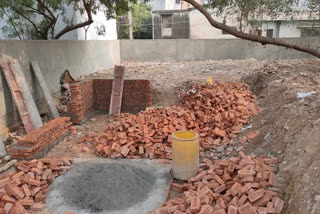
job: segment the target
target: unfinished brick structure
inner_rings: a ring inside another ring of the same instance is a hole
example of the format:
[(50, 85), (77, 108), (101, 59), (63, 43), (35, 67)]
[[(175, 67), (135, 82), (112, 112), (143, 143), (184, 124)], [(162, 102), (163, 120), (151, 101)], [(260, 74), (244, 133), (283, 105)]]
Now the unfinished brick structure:
[(67, 104), (68, 113), (74, 120), (75, 118), (79, 121), (83, 120), (89, 116), (94, 112), (94, 95), (93, 80), (91, 79), (92, 80), (87, 80), (75, 83), (70, 86), (71, 94), (72, 92), (71, 101)]
[(70, 118), (66, 117), (61, 117), (50, 121), (46, 124), (28, 134), (19, 140), (17, 145), (14, 145), (9, 151), (10, 155), (14, 158), (19, 159), (29, 159), (38, 158), (42, 156), (53, 146), (58, 142), (60, 138), (66, 134), (69, 130), (70, 124), (71, 126)]
[[(109, 112), (110, 103), (112, 90), (112, 79), (89, 79), (85, 80), (71, 84), (70, 88), (71, 92), (71, 101), (68, 103), (67, 108), (68, 110), (67, 115), (71, 117), (74, 123), (80, 123), (94, 113), (94, 111), (98, 111)], [(137, 113), (152, 105), (151, 98), (151, 88), (149, 80), (125, 80), (124, 83), (121, 112), (130, 113)]]

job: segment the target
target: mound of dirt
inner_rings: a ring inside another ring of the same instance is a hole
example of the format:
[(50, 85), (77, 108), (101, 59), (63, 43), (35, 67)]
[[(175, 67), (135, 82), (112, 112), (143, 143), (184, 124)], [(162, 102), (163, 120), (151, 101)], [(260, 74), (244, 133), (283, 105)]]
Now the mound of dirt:
[[(319, 143), (320, 131), (320, 96), (319, 92), (320, 80), (320, 62), (317, 60), (291, 60), (289, 64), (287, 61), (279, 61), (271, 62), (266, 68), (249, 75), (243, 80), (251, 86), (251, 90), (257, 95), (259, 104), (263, 109), (261, 113), (255, 117), (252, 124), (254, 129), (258, 130), (262, 133), (260, 138), (246, 148), (247, 153), (266, 154), (272, 155), (279, 158), (282, 162), (279, 167), (277, 191), (281, 193), (286, 202), (285, 207), (285, 213), (313, 214), (320, 213), (320, 184), (319, 180), (320, 172), (320, 147)], [(304, 98), (298, 98), (298, 92), (315, 92), (315, 94)]]

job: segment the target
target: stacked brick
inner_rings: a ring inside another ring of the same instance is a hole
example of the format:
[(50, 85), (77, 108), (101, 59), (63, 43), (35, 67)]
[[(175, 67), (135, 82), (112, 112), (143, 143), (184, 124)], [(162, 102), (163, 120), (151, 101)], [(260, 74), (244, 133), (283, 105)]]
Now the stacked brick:
[[(78, 123), (84, 120), (94, 112), (95, 110), (109, 112), (111, 98), (113, 79), (94, 79), (92, 80), (87, 80), (75, 83), (71, 85), (71, 100), (67, 106), (68, 111), (68, 115), (72, 117), (74, 122)], [(151, 88), (150, 81), (146, 80), (125, 80), (124, 83), (121, 112), (130, 113), (137, 113), (143, 110), (152, 105), (151, 100)]]
[(126, 114), (122, 114), (118, 117), (116, 122), (107, 128), (106, 132), (98, 136), (92, 135), (85, 136), (81, 141), (84, 142), (93, 142), (95, 146), (95, 151), (99, 155), (115, 158), (164, 158), (171, 159), (171, 134), (176, 131), (183, 130), (193, 130), (199, 133), (200, 138), (200, 142), (202, 149), (209, 149), (214, 147), (228, 144), (230, 140), (236, 137), (244, 124), (248, 123), (252, 116), (258, 114), (259, 110), (254, 104), (256, 97), (247, 88), (246, 84), (238, 83), (214, 83), (213, 85), (207, 86), (195, 86), (193, 92), (182, 93), (183, 104), (166, 108), (153, 109), (149, 108), (136, 115)]
[(151, 86), (150, 81), (146, 80), (125, 80), (124, 83), (123, 93), (122, 100), (121, 112), (130, 113), (134, 114), (146, 109), (147, 107), (151, 107), (152, 106), (151, 93)]
[(211, 160), (205, 159), (201, 165), (198, 175), (192, 178), (186, 183), (173, 183), (172, 188), (177, 191), (184, 193), (182, 198), (175, 198), (165, 203), (162, 208), (155, 210), (152, 214), (182, 214), (186, 213), (211, 214), (258, 214), (281, 213), (284, 203), (277, 195), (277, 193), (267, 189), (275, 185), (275, 169), (273, 165), (277, 163), (277, 159), (264, 157), (246, 156), (243, 152), (239, 152), (239, 157), (234, 157), (227, 160), (217, 160), (214, 164)]
[(66, 117), (60, 117), (50, 121), (46, 124), (39, 128), (33, 131), (17, 141), (19, 142), (9, 150), (10, 155), (14, 158), (19, 159), (30, 159), (38, 157), (41, 153), (47, 149), (62, 136), (68, 132), (71, 125), (70, 118)]
[(79, 123), (94, 113), (94, 94), (93, 81), (91, 78), (90, 80), (86, 80), (79, 82), (74, 83), (70, 85), (71, 95), (71, 101), (67, 103), (68, 116), (72, 117), (72, 118), (75, 123)]
[(45, 194), (49, 191), (49, 186), (55, 178), (70, 169), (72, 162), (70, 158), (63, 158), (59, 159), (44, 159), (28, 161), (22, 161), (15, 164), (17, 172), (11, 172), (7, 175), (0, 177), (0, 214), (12, 213), (13, 214), (22, 214), (27, 213), (28, 210), (35, 211), (40, 211), (44, 209), (46, 205), (45, 204), (46, 198)]
[(109, 79), (94, 79), (94, 85), (93, 83), (94, 91), (94, 97), (95, 101), (94, 104), (95, 110), (109, 112), (111, 97), (113, 80)]

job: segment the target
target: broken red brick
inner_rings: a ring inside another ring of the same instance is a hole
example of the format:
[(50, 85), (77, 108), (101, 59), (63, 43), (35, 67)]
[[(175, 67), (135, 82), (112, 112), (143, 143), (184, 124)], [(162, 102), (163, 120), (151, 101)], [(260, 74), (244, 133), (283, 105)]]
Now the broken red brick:
[(46, 205), (42, 203), (35, 203), (31, 206), (31, 210), (36, 211), (40, 211), (44, 209), (45, 209)]
[(226, 214), (237, 214), (238, 210), (237, 212), (237, 207), (236, 207), (232, 205), (231, 204), (228, 208), (228, 213)]
[(9, 214), (10, 213), (11, 213), (14, 206), (14, 204), (12, 203), (6, 203), (4, 207), (5, 212)]
[(200, 211), (201, 207), (201, 203), (199, 198), (198, 197), (194, 197), (191, 201), (190, 210), (191, 213), (198, 213)]
[(111, 146), (107, 146), (103, 147), (103, 150), (104, 152), (108, 157), (111, 156), (112, 153)]
[(248, 214), (250, 211), (252, 207), (250, 203), (248, 201), (247, 203), (239, 207), (238, 210), (239, 214)]
[(27, 184), (23, 184), (25, 185), (22, 185), (22, 190), (23, 188), (24, 194), (27, 196), (25, 197), (29, 197), (31, 194), (30, 190)]
[(39, 187), (40, 185), (41, 187), (41, 182), (37, 180), (33, 179), (29, 179), (29, 180), (28, 184)]
[(237, 182), (231, 187), (230, 191), (229, 189), (230, 193), (234, 196), (237, 195), (240, 189), (241, 189), (241, 185)]
[(208, 214), (213, 213), (213, 207), (209, 205), (206, 205), (202, 206), (202, 207), (199, 213), (200, 214)]
[(225, 189), (226, 191), (226, 185), (224, 184), (220, 186), (214, 189), (214, 190), (216, 193), (220, 193), (224, 191)]
[(16, 201), (14, 198), (9, 196), (10, 195), (4, 194), (1, 199), (1, 201), (8, 203), (15, 203)]
[(248, 195), (248, 198), (250, 202), (254, 202), (263, 197), (264, 196), (264, 192), (266, 192), (262, 189), (258, 189), (260, 190), (257, 190)]
[(82, 152), (83, 151), (87, 153), (91, 151), (90, 150), (89, 148), (85, 146), (85, 147), (82, 148)]
[(215, 127), (215, 129), (213, 131), (214, 134), (220, 137), (225, 137), (226, 135), (226, 131), (225, 130), (221, 130), (217, 127)]
[(22, 206), (32, 206), (34, 203), (35, 202), (31, 199), (24, 199), (19, 201)]
[(284, 201), (277, 197), (276, 196), (273, 200), (273, 206), (276, 212), (277, 213), (281, 213), (282, 210), (284, 205)]
[(0, 181), (0, 188), (1, 188), (10, 183), (10, 179), (9, 178), (5, 178), (1, 180)]
[(172, 184), (172, 189), (175, 190), (175, 191), (180, 193), (183, 192), (183, 186), (179, 184), (175, 183)]
[(16, 197), (18, 200), (24, 198), (25, 195), (24, 194), (18, 187), (15, 187), (10, 190), (10, 191), (14, 197)]
[(226, 213), (225, 209), (217, 209), (219, 210), (215, 210), (212, 214), (226, 214)]

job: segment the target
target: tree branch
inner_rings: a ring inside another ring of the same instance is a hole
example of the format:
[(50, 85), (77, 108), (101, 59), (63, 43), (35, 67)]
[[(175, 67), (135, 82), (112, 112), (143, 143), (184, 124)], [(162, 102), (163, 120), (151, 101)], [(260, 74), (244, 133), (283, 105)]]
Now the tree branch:
[(285, 40), (280, 39), (270, 38), (259, 36), (249, 34), (238, 31), (222, 23), (218, 22), (212, 18), (212, 17), (205, 8), (194, 0), (185, 0), (183, 1), (187, 2), (200, 11), (206, 18), (213, 27), (217, 28), (229, 33), (230, 34), (239, 38), (255, 42), (258, 42), (264, 45), (270, 44), (273, 45), (285, 47), (291, 49), (297, 50), (303, 52), (308, 53), (318, 58), (320, 58), (320, 52), (316, 49), (310, 48), (303, 45), (296, 44)]
[(52, 19), (58, 20), (57, 19), (57, 18), (53, 13), (47, 6), (46, 4), (45, 6), (45, 4), (40, 1), (42, 0), (37, 0), (38, 4), (41, 4), (39, 5), (43, 6), (44, 9), (51, 15)]
[(18, 14), (31, 23), (34, 28), (38, 34), (39, 33), (44, 39), (46, 39), (46, 35), (43, 35), (41, 31), (40, 31), (35, 23), (29, 18), (19, 11), (19, 10), (12, 6), (12, 9)]
[[(20, 34), (16, 28), (16, 27), (12, 22), (12, 26), (17, 35), (20, 40), (22, 40), (22, 38), (21, 38)], [(1, 7), (1, 8), (6, 16), (10, 19), (8, 20), (12, 19), (9, 15), (5, 10), (5, 9)]]
[(75, 25), (67, 26), (58, 33), (54, 38), (54, 39), (58, 39), (65, 34), (73, 30), (84, 27), (93, 23), (92, 12), (92, 5), (94, 1), (90, 0), (89, 4), (88, 2), (87, 4), (85, 0), (82, 0), (84, 8), (85, 8), (88, 18), (88, 20), (86, 21)]
[(32, 7), (22, 3), (23, 6), (28, 8), (34, 12), (40, 15), (43, 15), (49, 23), (49, 19), (51, 21), (54, 21), (54, 18), (51, 17), (46, 14), (45, 13), (38, 10)]

